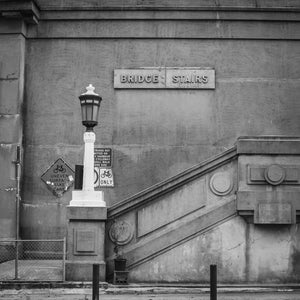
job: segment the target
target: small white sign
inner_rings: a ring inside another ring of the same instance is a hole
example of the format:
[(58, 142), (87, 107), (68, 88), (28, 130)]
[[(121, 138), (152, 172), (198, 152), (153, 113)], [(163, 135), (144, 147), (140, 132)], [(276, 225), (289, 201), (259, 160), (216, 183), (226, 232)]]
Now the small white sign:
[(100, 168), (99, 166), (95, 166), (94, 170), (95, 172), (95, 176), (94, 187), (114, 187), (113, 173), (111, 168)]

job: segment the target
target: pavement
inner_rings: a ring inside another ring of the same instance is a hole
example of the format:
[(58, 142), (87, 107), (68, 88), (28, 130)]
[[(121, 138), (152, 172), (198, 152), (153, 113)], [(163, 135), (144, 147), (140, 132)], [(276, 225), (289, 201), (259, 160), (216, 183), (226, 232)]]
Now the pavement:
[[(151, 286), (137, 285), (117, 286), (102, 284), (99, 290), (99, 300), (176, 300), (210, 300), (210, 292), (209, 287), (193, 286)], [(92, 300), (92, 285), (85, 285), (81, 287), (75, 286), (66, 288), (51, 286), (45, 286), (42, 288), (33, 288), (29, 286), (17, 286), (8, 288), (4, 285), (0, 283), (0, 299), (7, 300), (41, 300), (45, 299), (50, 300)], [(277, 286), (255, 287), (240, 286), (228, 287), (224, 286), (218, 287), (217, 300), (300, 300), (300, 288), (297, 286)]]

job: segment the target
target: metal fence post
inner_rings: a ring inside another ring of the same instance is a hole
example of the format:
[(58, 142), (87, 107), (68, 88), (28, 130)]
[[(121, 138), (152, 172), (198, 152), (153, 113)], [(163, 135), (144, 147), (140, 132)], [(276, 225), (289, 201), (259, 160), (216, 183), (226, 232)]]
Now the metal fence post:
[(62, 261), (63, 265), (63, 274), (62, 278), (63, 276), (62, 280), (65, 281), (65, 269), (66, 253), (66, 239), (64, 236), (63, 243), (63, 263)]
[(98, 264), (93, 264), (93, 287), (92, 300), (99, 300), (99, 273), (100, 265)]
[(210, 300), (217, 300), (217, 266), (215, 265), (210, 265)]
[(21, 149), (19, 145), (17, 147), (17, 156), (16, 161), (14, 161), (15, 165), (15, 169), (16, 189), (16, 250), (15, 269), (15, 280), (19, 280), (18, 271), (19, 249), (19, 243), (18, 245), (19, 235), (19, 231), (20, 211), (20, 187), (21, 159)]
[(19, 279), (18, 274), (18, 267), (19, 253), (19, 249), (18, 240), (16, 240), (15, 243), (16, 248), (15, 255), (15, 278), (13, 279), (17, 280)]

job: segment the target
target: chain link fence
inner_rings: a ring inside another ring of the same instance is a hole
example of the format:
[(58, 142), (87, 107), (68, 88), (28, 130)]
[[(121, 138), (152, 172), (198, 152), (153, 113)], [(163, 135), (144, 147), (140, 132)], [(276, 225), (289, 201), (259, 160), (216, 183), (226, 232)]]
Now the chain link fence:
[(12, 280), (27, 281), (65, 281), (65, 268), (66, 246), (66, 242), (64, 238), (63, 240), (20, 240), (0, 241), (0, 281), (8, 281)]

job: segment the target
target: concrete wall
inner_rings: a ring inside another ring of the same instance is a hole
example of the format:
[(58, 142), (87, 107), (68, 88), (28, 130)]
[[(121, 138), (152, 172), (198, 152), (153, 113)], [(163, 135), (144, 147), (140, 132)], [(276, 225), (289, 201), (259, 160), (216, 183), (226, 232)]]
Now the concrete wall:
[(299, 259), (294, 255), (289, 254), (295, 253), (295, 249), (299, 249), (298, 242), (300, 233), (298, 226), (269, 227), (259, 227), (245, 223), (241, 217), (236, 217), (214, 229), (187, 242), (161, 255), (130, 271), (130, 279), (134, 282), (188, 282), (207, 283), (209, 280), (209, 264), (217, 264), (218, 268), (218, 280), (222, 283), (277, 283), (298, 282), (299, 278)]
[[(38, 25), (29, 25), (26, 49), (26, 119), (25, 130), (26, 152), (24, 187), (24, 204), (23, 227), (33, 229), (23, 231), (33, 237), (52, 237), (64, 234), (65, 218), (65, 206), (69, 203), (71, 195), (67, 193), (60, 199), (52, 195), (40, 178), (43, 173), (59, 156), (72, 166), (82, 163), (82, 134), (84, 129), (80, 121), (80, 109), (78, 97), (89, 83), (93, 83), (103, 98), (101, 106), (99, 125), (96, 129), (96, 146), (112, 147), (113, 151), (113, 166), (115, 187), (104, 189), (108, 207), (133, 194), (173, 175), (231, 146), (239, 135), (294, 135), (299, 133), (299, 102), (297, 96), (299, 92), (299, 48), (297, 23), (287, 21), (287, 11), (266, 12), (264, 16), (246, 11), (242, 13), (221, 11), (223, 20), (218, 20), (216, 15), (211, 12), (206, 15), (200, 10), (195, 13), (171, 9), (167, 18), (166, 12), (159, 10), (154, 14), (145, 10), (116, 11), (95, 10), (92, 14), (88, 11), (62, 11), (61, 7), (39, 1), (41, 10), (45, 9)], [(216, 72), (216, 90), (114, 90), (113, 85), (113, 70), (117, 68), (134, 68), (144, 66), (191, 67), (213, 67)], [(53, 217), (45, 220), (44, 216), (51, 209)], [(271, 20), (267, 22), (261, 21), (264, 17)], [(288, 16), (296, 18), (291, 12)]]
[[(299, 230), (298, 225), (300, 212), (299, 201), (300, 174), (299, 170), (300, 138), (256, 138), (238, 139), (237, 146), (216, 157), (209, 160), (137, 195), (109, 209), (108, 234), (106, 248), (107, 254), (108, 280), (113, 271), (114, 246), (118, 244), (118, 249), (127, 262), (131, 282), (194, 282), (209, 283), (209, 264), (216, 264), (218, 268), (218, 279), (220, 283), (299, 283)], [(270, 171), (269, 166), (281, 168), (285, 179), (281, 182), (270, 182), (263, 178), (264, 174), (276, 174)], [(289, 168), (298, 169), (291, 176)], [(258, 168), (265, 168), (258, 174)], [(259, 209), (266, 206), (269, 209)]]
[(16, 239), (16, 196), (15, 192), (16, 184), (15, 164), (12, 162), (16, 160), (16, 151), (18, 145), (22, 145), (23, 131), (22, 133), (23, 124), (22, 111), (23, 105), (24, 83), (25, 40), (23, 34), (24, 25), (22, 21), (10, 21), (4, 22), (0, 19), (0, 55), (1, 59), (0, 64), (0, 164), (1, 168), (0, 177), (0, 240), (11, 239)]
[[(197, 5), (190, 1), (163, 1), (158, 5), (146, 0), (138, 4), (133, 1), (82, 1), (80, 7), (72, 1), (54, 1), (38, 0), (39, 12), (38, 23), (27, 24), (26, 31), (23, 21), (3, 19), (0, 53), (4, 55), (1, 61), (0, 82), (1, 169), (10, 170), (15, 145), (21, 142), (23, 129), (24, 149), (21, 232), (23, 238), (63, 238), (66, 234), (66, 207), (71, 199), (70, 191), (59, 198), (52, 194), (41, 179), (42, 174), (60, 157), (72, 167), (82, 163), (83, 149), (81, 117), (78, 97), (91, 82), (102, 97), (99, 125), (95, 130), (97, 136), (96, 147), (112, 147), (115, 187), (104, 189), (107, 205), (111, 206), (136, 193), (229, 148), (241, 135), (296, 135), (300, 132), (298, 95), (300, 90), (299, 4), (285, 1), (244, 1), (242, 5), (235, 1), (220, 1), (218, 6), (212, 1), (200, 1)], [(259, 240), (262, 236), (277, 244), (276, 229), (260, 230), (236, 218), (207, 234), (208, 240), (212, 240), (211, 247), (219, 247), (218, 255), (224, 254), (222, 273), (230, 269), (229, 248), (237, 246), (233, 251), (237, 256), (231, 281), (260, 281), (265, 272), (260, 269), (260, 252), (265, 256), (269, 249), (260, 247)], [(113, 70), (122, 68), (159, 67), (210, 67), (216, 70), (216, 88), (212, 90), (115, 90), (113, 86)], [(202, 237), (197, 238), (173, 250), (170, 260), (163, 255), (147, 265), (154, 270), (147, 280), (158, 280), (156, 274), (162, 264), (167, 268), (181, 252), (187, 251), (187, 264), (200, 260), (202, 254), (191, 252), (206, 245)], [(4, 237), (12, 237), (14, 232), (14, 218), (13, 195), (1, 191), (1, 207), (7, 209), (0, 218), (0, 222), (6, 228)], [(289, 271), (287, 280), (293, 280), (293, 260), (289, 256), (289, 264), (278, 268), (271, 266), (268, 274)], [(203, 272), (198, 271), (190, 277), (174, 268), (169, 281), (193, 280)], [(293, 230), (280, 228), (279, 237), (287, 236), (298, 241), (299, 234), (295, 226)], [(278, 262), (294, 244), (283, 241), (281, 249), (274, 256)], [(233, 227), (242, 236), (228, 246), (226, 238)], [(24, 129), (19, 115), (22, 101), (24, 76), (25, 78)], [(12, 182), (12, 176), (1, 172), (1, 189)], [(132, 276), (137, 280), (144, 267), (134, 270)], [(16, 35), (6, 35), (13, 32), (18, 24)], [(11, 90), (10, 84), (18, 85)]]

